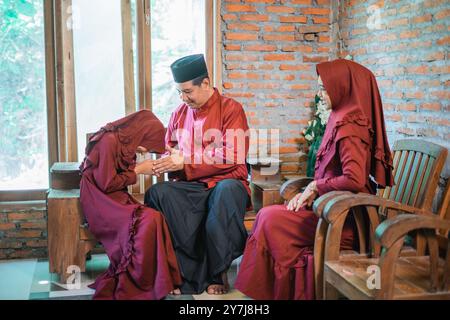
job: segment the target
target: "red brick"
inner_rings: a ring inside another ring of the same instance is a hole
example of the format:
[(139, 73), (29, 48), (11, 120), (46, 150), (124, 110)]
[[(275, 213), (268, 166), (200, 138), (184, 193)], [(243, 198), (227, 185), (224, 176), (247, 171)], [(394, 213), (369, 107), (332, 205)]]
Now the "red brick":
[(45, 229), (47, 225), (48, 224), (44, 221), (40, 221), (42, 222), (24, 222), (20, 223), (20, 228), (25, 229)]
[(239, 51), (241, 50), (241, 46), (240, 45), (230, 44), (226, 44), (225, 46), (225, 50), (230, 51)]
[(27, 241), (26, 244), (27, 247), (33, 247), (31, 248), (42, 247), (47, 247), (48, 243), (47, 244), (47, 240), (33, 240), (31, 241)]
[(0, 249), (17, 249), (22, 247), (22, 242), (18, 241), (10, 241), (0, 240)]
[(267, 15), (249, 14), (247, 15), (241, 15), (240, 20), (243, 21), (259, 21), (264, 22), (262, 21), (267, 21), (269, 20), (269, 16)]
[(261, 3), (272, 4), (278, 1), (276, 0), (245, 0), (245, 2), (250, 3)]
[(435, 14), (434, 13), (434, 18), (437, 19), (437, 20), (446, 18), (450, 16), (450, 9), (445, 9), (447, 10), (442, 10)]
[(280, 87), (280, 84), (276, 83), (249, 83), (248, 86), (249, 89), (276, 89)]
[(413, 24), (425, 22), (428, 22), (432, 20), (432, 15), (430, 14), (426, 14), (424, 15), (412, 18), (411, 20)]
[(312, 0), (290, 0), (289, 2), (293, 4), (297, 4), (310, 5), (312, 4)]
[(228, 31), (225, 35), (227, 40), (235, 40), (246, 41), (257, 40), (258, 38), (258, 34), (237, 33), (229, 33)]
[(284, 61), (295, 60), (295, 56), (291, 54), (267, 54), (264, 56), (264, 60), (269, 61)]
[(414, 74), (426, 74), (430, 71), (429, 70), (428, 66), (422, 65), (423, 66), (407, 67), (406, 69), (407, 73)]
[(230, 30), (237, 30), (254, 31), (258, 31), (260, 30), (260, 26), (253, 24), (234, 23), (230, 24), (228, 24), (227, 28)]
[(295, 41), (295, 36), (293, 35), (277, 35), (274, 34), (270, 35), (265, 35), (263, 36), (265, 41)]
[(441, 104), (439, 103), (424, 103), (422, 104), (421, 105), (421, 109), (426, 110), (436, 111), (440, 111), (441, 109)]
[(258, 69), (265, 70), (272, 70), (274, 69), (274, 65), (270, 64), (262, 64), (258, 66)]
[(296, 85), (291, 85), (291, 89), (294, 90), (310, 90), (311, 88), (311, 86), (307, 84), (294, 84)]
[(313, 17), (313, 23), (318, 24), (329, 24), (330, 22), (330, 18), (328, 17)]
[(256, 12), (256, 8), (254, 6), (248, 5), (244, 5), (232, 4), (230, 5), (226, 5), (226, 10), (230, 12)]
[(405, 31), (400, 33), (400, 38), (402, 39), (415, 38), (419, 36), (419, 31), (415, 30), (416, 31)]
[(279, 21), (282, 23), (306, 23), (307, 21), (307, 17), (301, 16), (280, 16)]
[(298, 64), (294, 65), (281, 64), (279, 68), (281, 70), (295, 70), (310, 71), (311, 69), (311, 67), (307, 65)]
[(44, 217), (44, 213), (40, 212), (36, 212), (30, 213), (9, 213), (8, 216), (9, 221), (16, 220), (26, 220), (43, 219)]
[(309, 53), (313, 51), (313, 50), (312, 46), (303, 46), (299, 45), (301, 46), (285, 46), (280, 50), (287, 52), (297, 52), (295, 51), (302, 52), (307, 52)]
[(329, 15), (330, 13), (330, 9), (326, 8), (302, 8), (300, 9), (301, 13), (302, 13), (306, 15)]
[(404, 96), (409, 99), (423, 99), (424, 97), (424, 93), (422, 92), (414, 92), (408, 91), (406, 92), (405, 92)]
[(222, 15), (223, 20), (226, 21), (232, 21), (237, 19), (237, 16), (234, 14), (226, 14)]
[(271, 51), (275, 51), (279, 48), (275, 45), (248, 45), (250, 46), (245, 46), (244, 49), (246, 51), (267, 51), (265, 52)]
[(293, 13), (295, 12), (295, 8), (286, 6), (268, 6), (267, 8), (266, 6), (266, 11), (272, 13)]
[(329, 56), (308, 56), (304, 55), (303, 58), (303, 62), (311, 62), (316, 63), (328, 61)]
[(410, 104), (402, 104), (398, 105), (398, 109), (400, 110), (407, 111), (415, 111), (416, 109), (416, 108), (415, 104), (408, 103)]
[(448, 46), (450, 43), (450, 36), (446, 36), (446, 37), (440, 39), (435, 42), (439, 45), (443, 45)]
[(326, 42), (330, 42), (331, 40), (332, 39), (328, 36), (319, 36), (318, 38), (318, 42), (322, 42), (320, 43)]
[(279, 152), (280, 154), (293, 153), (294, 153), (298, 152), (298, 148), (294, 147), (280, 147)]
[(228, 89), (232, 89), (234, 87), (233, 83), (228, 82), (224, 82), (223, 84), (223, 88)]
[(233, 79), (259, 79), (259, 75), (254, 73), (241, 73), (233, 72), (228, 74), (228, 78)]
[(278, 32), (294, 32), (295, 30), (295, 26), (293, 25), (283, 25), (279, 27), (275, 30)]
[(329, 26), (324, 26), (313, 25), (309, 26), (303, 26), (299, 27), (299, 33), (318, 33), (331, 31)]
[(414, 81), (412, 80), (401, 80), (396, 82), (396, 86), (402, 88), (412, 88), (414, 85)]
[(237, 60), (240, 61), (257, 61), (260, 59), (256, 56), (239, 54), (228, 54), (225, 56), (226, 60), (233, 61)]
[(0, 230), (14, 230), (16, 229), (16, 225), (13, 223), (0, 223)]
[(8, 232), (6, 233), (6, 237), (11, 238), (37, 238), (41, 237), (42, 233), (42, 231), (40, 230), (18, 230), (20, 231), (16, 231)]

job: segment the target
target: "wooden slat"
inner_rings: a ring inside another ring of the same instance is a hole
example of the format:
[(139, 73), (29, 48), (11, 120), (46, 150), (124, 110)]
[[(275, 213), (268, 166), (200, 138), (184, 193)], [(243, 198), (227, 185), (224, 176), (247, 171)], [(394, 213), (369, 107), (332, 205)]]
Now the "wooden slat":
[[(425, 194), (430, 192), (431, 191), (431, 194), (434, 195), (435, 191), (435, 190), (428, 190), (431, 184), (432, 185), (429, 180), (433, 167), (434, 163), (434, 159), (430, 158), (427, 165), (424, 175), (421, 182), (420, 188), (418, 194), (418, 200), (415, 205), (416, 206), (423, 207), (423, 205), (425, 198)], [(428, 208), (426, 209), (430, 209), (432, 208)]]
[[(399, 159), (400, 161), (401, 152), (399, 151), (395, 151), (397, 152), (394, 152), (393, 166), (394, 170), (393, 169), (394, 180), (394, 184), (398, 183), (397, 182), (395, 179), (396, 173), (398, 167)], [(390, 187), (386, 187), (382, 195), (383, 198), (388, 199), (392, 188)]]
[(131, 4), (130, 0), (121, 0), (122, 28), (123, 61), (124, 79), (125, 114), (128, 115), (136, 111), (135, 93), (134, 68), (133, 40), (132, 37), (132, 23)]
[(395, 199), (401, 178), (403, 174), (405, 168), (405, 164), (408, 156), (408, 151), (403, 151), (401, 154), (399, 162), (397, 167), (396, 168), (395, 178), (395, 183), (396, 183), (391, 189), (388, 199)]
[(414, 162), (413, 162), (406, 188), (403, 196), (400, 200), (400, 202), (407, 205), (411, 196), (414, 183), (417, 178), (418, 171), (420, 160), (421, 162), (422, 154), (417, 152), (415, 152)]
[(411, 177), (410, 178), (412, 164), (414, 157), (415, 153), (411, 151), (408, 155), (407, 161), (406, 161), (404, 170), (400, 180), (398, 184), (397, 193), (395, 197), (395, 202), (400, 202), (404, 195), (405, 189), (406, 189), (406, 185), (408, 181)]
[(408, 205), (415, 206), (417, 205), (418, 193), (418, 191), (423, 180), (423, 177), (425, 173), (425, 169), (427, 165), (429, 158), (427, 155), (423, 155), (421, 160), (416, 178), (414, 182), (413, 190), (412, 191), (409, 201)]

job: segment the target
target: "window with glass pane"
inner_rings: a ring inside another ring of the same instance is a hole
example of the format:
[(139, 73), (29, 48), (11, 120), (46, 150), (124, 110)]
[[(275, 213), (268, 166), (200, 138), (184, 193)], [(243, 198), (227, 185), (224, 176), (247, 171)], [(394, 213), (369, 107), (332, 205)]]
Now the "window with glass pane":
[(2, 153), (0, 159), (0, 190), (28, 190), (48, 188), (48, 164), (46, 102), (45, 79), (45, 58), (43, 0), (0, 0), (0, 149)]
[(187, 55), (199, 53), (205, 54), (205, 0), (151, 0), (152, 37), (151, 41), (152, 55), (152, 107), (153, 111), (166, 126), (169, 122), (170, 116), (173, 110), (180, 105), (181, 101), (175, 87), (170, 69), (170, 65), (177, 59)]
[(123, 64), (121, 0), (72, 0), (75, 81), (78, 151), (79, 162), (83, 159), (86, 142), (86, 134), (94, 132), (107, 123), (125, 116), (124, 78), (123, 73)]

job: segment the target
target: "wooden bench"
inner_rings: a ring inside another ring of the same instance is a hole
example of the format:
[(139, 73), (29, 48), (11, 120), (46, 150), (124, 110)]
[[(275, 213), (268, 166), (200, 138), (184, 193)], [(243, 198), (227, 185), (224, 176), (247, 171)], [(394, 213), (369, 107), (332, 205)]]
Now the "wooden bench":
[[(98, 243), (94, 236), (90, 233), (81, 208), (79, 199), (80, 193), (79, 186), (80, 180), (79, 163), (56, 163), (50, 168), (51, 184), (47, 199), (48, 229), (48, 240), (49, 272), (59, 274), (61, 283), (65, 283), (71, 274), (67, 272), (70, 266), (77, 266), (81, 272), (86, 272), (86, 256)], [(280, 201), (279, 196), (279, 185), (272, 180), (263, 181), (257, 180), (252, 186), (252, 197), (256, 199), (256, 210), (248, 211), (245, 216), (244, 224), (248, 232), (252, 229), (256, 214), (260, 207)], [(129, 192), (139, 201), (143, 203), (145, 190), (154, 183), (167, 180), (167, 174), (159, 178), (148, 176), (140, 175), (136, 184), (129, 187)], [(260, 167), (256, 166), (251, 170), (256, 177)], [(138, 155), (138, 161), (143, 160), (142, 156)], [(156, 155), (150, 155), (146, 157), (156, 158)]]

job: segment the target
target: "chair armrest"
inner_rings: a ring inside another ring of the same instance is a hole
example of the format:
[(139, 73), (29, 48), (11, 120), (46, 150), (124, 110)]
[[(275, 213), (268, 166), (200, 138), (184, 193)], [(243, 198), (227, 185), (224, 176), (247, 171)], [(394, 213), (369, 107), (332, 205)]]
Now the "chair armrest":
[(302, 188), (306, 187), (309, 183), (313, 181), (313, 178), (305, 177), (301, 177), (302, 178), (288, 180), (284, 183), (283, 184), (280, 189), (280, 194), (283, 199), (287, 201), (290, 201), (297, 193), (301, 192)]
[(379, 196), (363, 193), (358, 193), (356, 194), (350, 193), (336, 197), (335, 197), (325, 204), (322, 215), (327, 222), (332, 223), (338, 219), (343, 214), (345, 214), (352, 208), (360, 206), (368, 206), (381, 208), (385, 210), (397, 211), (402, 212), (428, 215), (432, 213), (428, 211), (424, 210), (397, 202), (379, 197)]
[(326, 205), (331, 200), (336, 197), (347, 196), (353, 195), (353, 193), (346, 191), (333, 191), (324, 194), (315, 200), (313, 204), (313, 210), (316, 216), (320, 218), (322, 218), (323, 212)]
[(375, 235), (376, 239), (383, 247), (388, 248), (392, 247), (395, 242), (410, 232), (415, 230), (424, 229), (439, 229), (450, 230), (450, 221), (441, 219), (431, 213), (428, 215), (400, 215), (384, 221), (376, 228)]

